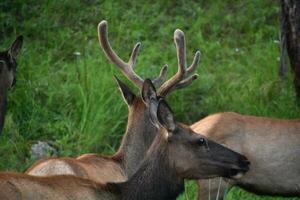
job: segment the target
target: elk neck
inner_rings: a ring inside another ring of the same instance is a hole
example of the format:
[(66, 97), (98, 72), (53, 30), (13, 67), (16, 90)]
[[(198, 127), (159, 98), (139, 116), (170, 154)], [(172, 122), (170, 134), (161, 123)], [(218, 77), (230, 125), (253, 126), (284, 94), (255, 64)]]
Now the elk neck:
[(132, 106), (129, 107), (128, 119), (126, 132), (123, 137), (121, 144), (117, 152), (114, 157), (115, 160), (119, 161), (128, 176), (129, 177), (134, 174), (138, 167), (140, 162), (144, 159), (145, 154), (149, 148), (153, 141), (158, 131), (158, 129), (150, 123), (148, 111), (141, 98), (137, 98)]
[(6, 109), (7, 93), (7, 88), (5, 88), (2, 82), (0, 82), (1, 86), (0, 84), (0, 134), (1, 134), (4, 124)]
[(168, 150), (168, 146), (166, 141), (163, 137), (162, 134), (158, 134), (156, 137), (147, 154), (136, 173), (126, 182), (119, 185), (121, 187), (122, 195), (122, 199), (127, 200), (147, 200), (145, 199), (158, 200), (164, 199), (171, 200), (175, 200), (178, 195), (183, 192), (184, 188), (184, 180), (181, 178), (179, 178), (174, 167), (170, 164)]

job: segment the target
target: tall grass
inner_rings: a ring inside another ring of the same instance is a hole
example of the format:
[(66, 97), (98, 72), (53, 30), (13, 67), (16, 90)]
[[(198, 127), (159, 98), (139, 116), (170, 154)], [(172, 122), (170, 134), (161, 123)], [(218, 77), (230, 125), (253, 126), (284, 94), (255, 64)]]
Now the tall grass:
[[(277, 76), (278, 60), (278, 51), (279, 3), (270, 0), (238, 1), (227, 0), (203, 1), (136, 1), (97, 1), (93, 0), (71, 1), (72, 0), (56, 1), (13, 0), (15, 1), (0, 1), (0, 43), (2, 49), (7, 47), (19, 33), (25, 36), (24, 48), (18, 60), (17, 85), (9, 94), (9, 105), (4, 133), (0, 139), (0, 169), (22, 171), (32, 164), (29, 154), (31, 144), (38, 140), (51, 140), (58, 149), (61, 156), (75, 156), (88, 152), (94, 152), (112, 154), (118, 146), (126, 125), (127, 110), (112, 78), (115, 73), (124, 80), (126, 79), (107, 61), (99, 47), (97, 39), (97, 23), (104, 19), (108, 20), (110, 40), (112, 44), (122, 58), (127, 59), (134, 44), (138, 41), (142, 41), (142, 49), (138, 58), (136, 70), (143, 77), (155, 77), (166, 62), (170, 67), (169, 75), (175, 72), (177, 67), (175, 48), (173, 42), (173, 31), (178, 27), (186, 33), (188, 63), (190, 62), (195, 51), (200, 48), (203, 56), (198, 72), (200, 77), (192, 86), (168, 97), (168, 101), (174, 110), (178, 119), (189, 124), (211, 113), (226, 111), (234, 111), (246, 114), (283, 118), (300, 118), (299, 107), (296, 103), (290, 74), (286, 80), (280, 81)], [(227, 199), (272, 199), (256, 196), (234, 187), (227, 195)], [(196, 184), (187, 181), (186, 193), (178, 199), (195, 199)]]

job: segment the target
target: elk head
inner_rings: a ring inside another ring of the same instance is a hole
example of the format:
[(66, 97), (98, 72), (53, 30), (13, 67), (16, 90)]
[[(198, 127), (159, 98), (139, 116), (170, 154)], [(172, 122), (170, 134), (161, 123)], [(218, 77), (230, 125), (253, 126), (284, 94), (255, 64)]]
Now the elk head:
[(231, 178), (237, 178), (241, 175), (249, 170), (249, 162), (246, 157), (227, 148), (213, 141), (208, 139), (200, 134), (194, 132), (187, 126), (176, 121), (170, 108), (163, 98), (157, 96), (155, 89), (150, 79), (146, 79), (143, 88), (143, 98), (149, 109), (149, 112), (151, 116), (151, 121), (158, 127), (163, 127), (162, 133), (166, 142), (167, 149), (170, 166), (174, 167), (178, 175), (183, 178), (194, 179), (203, 179), (221, 176)]
[(9, 49), (0, 53), (0, 84), (2, 88), (7, 90), (9, 89), (15, 84), (16, 80), (15, 75), (16, 77), (16, 70), (17, 66), (16, 59), (21, 49), (23, 41), (23, 37), (22, 36), (18, 36)]

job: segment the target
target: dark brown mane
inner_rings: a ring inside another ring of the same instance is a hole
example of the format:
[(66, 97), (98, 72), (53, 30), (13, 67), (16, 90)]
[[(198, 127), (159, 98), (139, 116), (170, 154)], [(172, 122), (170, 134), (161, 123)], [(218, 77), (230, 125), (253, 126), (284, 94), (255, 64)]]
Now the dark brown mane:
[(166, 199), (169, 200), (175, 200), (178, 195), (184, 191), (184, 180), (178, 177), (175, 169), (171, 167), (168, 158), (168, 154), (167, 145), (165, 140), (161, 134), (158, 134), (155, 139), (149, 150), (148, 154), (142, 163), (138, 171), (132, 176), (128, 182), (121, 184), (122, 192), (122, 196), (124, 200), (133, 200), (137, 199), (142, 200), (149, 200), (147, 199), (156, 200)]

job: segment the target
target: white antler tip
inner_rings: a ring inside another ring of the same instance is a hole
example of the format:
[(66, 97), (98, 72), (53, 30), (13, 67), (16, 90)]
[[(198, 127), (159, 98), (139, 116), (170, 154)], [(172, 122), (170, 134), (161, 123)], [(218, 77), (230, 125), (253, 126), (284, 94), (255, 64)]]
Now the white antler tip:
[(202, 55), (200, 50), (197, 50), (195, 54), (195, 57), (197, 61), (198, 63), (201, 58), (201, 54)]
[(107, 26), (107, 21), (106, 20), (102, 20), (98, 25), (99, 30), (100, 29), (108, 27)]
[(164, 65), (162, 70), (165, 71), (168, 69), (168, 65), (166, 64)]
[(168, 65), (166, 63), (161, 70), (160, 75), (161, 76), (163, 76), (163, 78), (166, 74), (168, 69)]
[(141, 42), (137, 42), (135, 46), (139, 48), (140, 48), (141, 44)]
[(174, 33), (174, 39), (180, 39), (184, 37), (184, 32), (179, 29), (176, 29)]

